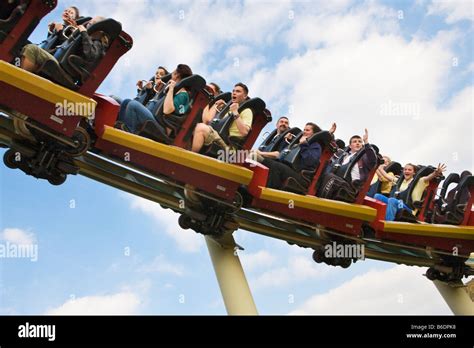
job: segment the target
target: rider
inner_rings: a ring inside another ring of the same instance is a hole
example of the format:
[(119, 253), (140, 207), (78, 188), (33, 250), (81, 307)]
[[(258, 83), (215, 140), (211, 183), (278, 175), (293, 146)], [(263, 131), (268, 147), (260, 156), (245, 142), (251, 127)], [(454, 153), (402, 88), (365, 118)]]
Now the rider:
[[(229, 129), (229, 137), (244, 138), (250, 131), (254, 115), (250, 108), (246, 108), (239, 113), (238, 109), (241, 104), (248, 99), (248, 87), (239, 81), (234, 87), (232, 94), (232, 103), (230, 106), (228, 114), (231, 114), (234, 119)], [(203, 123), (197, 124), (194, 133), (192, 148), (192, 152), (200, 152), (203, 146), (208, 146), (214, 143), (225, 149), (229, 147), (220, 136), (209, 124), (216, 115), (218, 111), (222, 108), (225, 103), (223, 100), (218, 100), (210, 109), (206, 107), (203, 112)]]
[[(413, 164), (409, 163), (404, 166), (403, 173), (404, 178), (401, 184), (398, 188), (398, 198), (393, 197), (397, 192), (392, 192), (391, 196), (387, 197), (382, 194), (377, 194), (373, 197), (387, 205), (385, 220), (390, 221), (394, 221), (398, 212), (405, 210), (411, 213), (413, 213), (412, 209), (407, 206), (406, 202), (408, 197), (407, 196), (409, 189), (413, 184), (413, 180), (417, 170), (417, 167)], [(412, 201), (419, 201), (422, 197), (424, 191), (431, 180), (442, 175), (446, 168), (446, 164), (439, 164), (436, 170), (430, 174), (420, 179), (412, 191)]]
[[(87, 61), (92, 62), (102, 57), (109, 45), (109, 38), (107, 34), (102, 31), (95, 32), (90, 35), (88, 34), (87, 29), (94, 24), (105, 19), (106, 18), (98, 16), (89, 21), (86, 26), (82, 25), (78, 25), (77, 28), (81, 34), (81, 42), (82, 44), (81, 57)], [(59, 65), (59, 64), (55, 57), (43, 49), (33, 44), (28, 44), (23, 49), (21, 55), (20, 67), (26, 70), (34, 73), (38, 72), (45, 63), (50, 60)]]
[(50, 52), (55, 50), (56, 47), (61, 45), (65, 41), (67, 40), (67, 36), (63, 34), (65, 29), (69, 26), (73, 27), (77, 27), (76, 21), (80, 15), (79, 10), (76, 6), (72, 6), (67, 8), (63, 11), (62, 16), (63, 23), (53, 22), (48, 23), (48, 38), (54, 35), (57, 35), (57, 40), (55, 40), (55, 47), (50, 50)]
[[(140, 133), (144, 124), (151, 125), (145, 121), (155, 121), (154, 109), (156, 100), (152, 100), (145, 106), (136, 100), (132, 100), (127, 103), (122, 103), (116, 125), (117, 128), (134, 133)], [(190, 104), (189, 95), (183, 87), (174, 96), (174, 91), (175, 85), (183, 79), (192, 75), (192, 71), (190, 67), (184, 64), (179, 64), (176, 69), (172, 72), (172, 77), (168, 83), (166, 92), (164, 95), (163, 112), (165, 115), (176, 114), (184, 114), (189, 110)], [(153, 122), (154, 132), (159, 132), (161, 136), (167, 136), (167, 131), (160, 125), (156, 122)]]
[[(156, 71), (152, 79), (148, 81), (140, 80), (136, 83), (138, 96), (133, 99), (139, 101), (145, 106), (152, 97), (157, 93), (160, 93), (165, 84), (161, 82), (161, 78), (169, 74), (168, 70), (164, 66), (159, 66)], [(142, 95), (143, 92), (146, 95)]]
[(321, 131), (321, 128), (312, 122), (308, 122), (305, 126), (303, 131), (303, 135), (300, 139), (299, 143), (300, 149), (301, 163), (300, 168), (292, 168), (284, 163), (267, 158), (264, 159), (262, 164), (269, 168), (269, 173), (266, 186), (269, 188), (280, 189), (282, 188), (284, 183), (287, 178), (292, 177), (299, 181), (303, 181), (300, 172), (303, 170), (314, 170), (318, 164), (322, 149), (320, 144), (316, 142), (309, 144), (308, 139), (313, 135)]
[(351, 159), (355, 157), (363, 148), (368, 149), (357, 164), (352, 167), (351, 172), (351, 180), (354, 184), (356, 183), (360, 184), (365, 182), (368, 178), (370, 170), (376, 165), (377, 159), (376, 155), (368, 141), (368, 131), (366, 128), (365, 131), (364, 136), (355, 135), (350, 138), (349, 145), (349, 152), (344, 152), (338, 160), (341, 165), (341, 169), (350, 164)]
[[(277, 159), (280, 155), (281, 151), (282, 151), (289, 145), (289, 141), (293, 134), (289, 133), (287, 134), (285, 141), (281, 141), (278, 147), (275, 151), (261, 151), (257, 149), (255, 152), (258, 162), (263, 162), (264, 158)], [(286, 116), (282, 116), (277, 120), (276, 127), (276, 134), (273, 138), (269, 143), (268, 146), (273, 145), (282, 133), (289, 129), (290, 125), (289, 124), (289, 120)]]
[(396, 184), (398, 177), (392, 172), (386, 172), (386, 168), (392, 163), (391, 159), (387, 156), (382, 156), (384, 163), (379, 166), (376, 171), (376, 175), (373, 178), (369, 192), (368, 191), (367, 196), (372, 197), (377, 193), (378, 184), (380, 183), (380, 193), (388, 197), (390, 194), (393, 185)]
[(222, 93), (222, 91), (220, 87), (217, 83), (212, 82), (208, 84), (207, 87), (212, 90), (212, 94), (213, 96), (217, 96)]

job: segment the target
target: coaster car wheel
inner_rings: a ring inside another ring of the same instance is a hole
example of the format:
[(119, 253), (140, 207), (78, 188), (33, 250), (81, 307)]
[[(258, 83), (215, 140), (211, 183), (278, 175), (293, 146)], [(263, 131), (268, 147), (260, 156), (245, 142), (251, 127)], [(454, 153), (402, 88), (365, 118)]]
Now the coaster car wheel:
[(178, 221), (179, 226), (183, 229), (187, 230), (187, 229), (191, 228), (192, 222), (190, 217), (185, 215), (180, 215)]
[(49, 183), (55, 186), (58, 186), (62, 184), (66, 181), (67, 177), (66, 175), (62, 173), (57, 173), (59, 174), (53, 175), (51, 176), (47, 179)]
[(432, 267), (430, 267), (426, 272), (426, 277), (430, 280), (438, 280), (440, 276), (440, 272), (434, 268)]
[(347, 268), (351, 266), (352, 262), (353, 261), (349, 258), (345, 258), (341, 260), (340, 266), (343, 268)]
[(11, 169), (15, 169), (19, 168), (19, 161), (16, 160), (17, 152), (11, 149), (8, 149), (4, 154), (3, 159), (4, 163), (7, 167)]
[(78, 127), (75, 131), (72, 137), (72, 138), (76, 144), (76, 147), (74, 148), (69, 147), (65, 152), (72, 156), (76, 157), (80, 156), (86, 153), (89, 148), (91, 144), (91, 139), (89, 134), (84, 128), (80, 127)]
[(324, 262), (325, 258), (324, 253), (324, 251), (320, 249), (313, 251), (313, 259), (316, 263), (320, 263)]

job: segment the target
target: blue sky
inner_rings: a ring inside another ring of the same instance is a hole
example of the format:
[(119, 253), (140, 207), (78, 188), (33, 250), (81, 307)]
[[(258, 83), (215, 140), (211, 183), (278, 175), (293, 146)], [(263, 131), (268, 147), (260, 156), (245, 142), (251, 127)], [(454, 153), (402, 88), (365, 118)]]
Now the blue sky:
[[(370, 139), (396, 161), (434, 164), (445, 160), (451, 172), (473, 168), (472, 124), (473, 108), (473, 4), (468, 1), (443, 2), (421, 1), (258, 1), (110, 1), (98, 2), (87, 0), (80, 3), (82, 13), (88, 15), (106, 15), (121, 21), (125, 30), (135, 38), (134, 49), (122, 58), (98, 91), (125, 97), (133, 97), (136, 80), (150, 77), (157, 65), (165, 65), (171, 69), (179, 63), (188, 63), (195, 72), (229, 90), (236, 81), (247, 83), (252, 95), (263, 97), (275, 118), (286, 113), (296, 127), (313, 120), (324, 128), (334, 121), (338, 124), (337, 135), (344, 139), (369, 127)], [(193, 232), (181, 230), (177, 225), (177, 216), (149, 202), (81, 177), (69, 177), (64, 185), (57, 187), (0, 166), (0, 232), (3, 240), (30, 240), (39, 246), (39, 258), (36, 263), (26, 259), (0, 259), (0, 314), (80, 313), (159, 314), (226, 314), (203, 238)], [(370, 261), (360, 262), (346, 270), (315, 264), (311, 258), (311, 251), (243, 231), (237, 231), (235, 240), (246, 249), (239, 253), (260, 314), (310, 313), (315, 314), (446, 314), (450, 312), (432, 284), (422, 276), (424, 269)], [(61, 1), (58, 7), (40, 23), (30, 40), (38, 44), (45, 36), (47, 23), (58, 18), (64, 8), (75, 3)], [(380, 110), (389, 103), (416, 103), (418, 114), (382, 114)]]

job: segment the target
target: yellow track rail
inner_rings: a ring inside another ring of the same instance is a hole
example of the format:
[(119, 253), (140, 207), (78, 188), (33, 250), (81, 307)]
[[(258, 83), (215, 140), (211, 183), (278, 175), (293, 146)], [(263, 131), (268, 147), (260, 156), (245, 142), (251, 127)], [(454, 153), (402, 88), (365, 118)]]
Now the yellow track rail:
[(0, 61), (0, 80), (13, 87), (17, 88), (37, 97), (47, 101), (55, 105), (59, 104), (76, 106), (81, 105), (86, 105), (89, 107), (76, 107), (74, 111), (79, 111), (74, 115), (88, 117), (92, 115), (89, 113), (94, 111), (97, 104), (95, 100), (91, 99), (64, 87), (58, 85), (44, 78), (26, 71), (3, 61)]
[(149, 155), (187, 167), (217, 176), (241, 184), (245, 185), (249, 184), (253, 176), (253, 172), (245, 168), (230, 164), (225, 163), (216, 159), (205, 156), (188, 151), (181, 148), (162, 144), (149, 139), (106, 126), (105, 132), (102, 137), (103, 139)]
[(454, 239), (459, 239), (474, 240), (474, 227), (468, 226), (460, 226), (448, 225), (432, 224), (422, 223), (418, 224), (402, 222), (392, 222), (384, 221), (384, 232), (406, 234), (406, 235), (430, 237), (436, 237)]
[(376, 217), (377, 211), (370, 207), (331, 200), (310, 196), (305, 196), (298, 194), (271, 189), (262, 187), (262, 191), (260, 199), (287, 205), (287, 204), (292, 203), (296, 207), (324, 213), (327, 213), (343, 217), (359, 219), (365, 221), (372, 222)]

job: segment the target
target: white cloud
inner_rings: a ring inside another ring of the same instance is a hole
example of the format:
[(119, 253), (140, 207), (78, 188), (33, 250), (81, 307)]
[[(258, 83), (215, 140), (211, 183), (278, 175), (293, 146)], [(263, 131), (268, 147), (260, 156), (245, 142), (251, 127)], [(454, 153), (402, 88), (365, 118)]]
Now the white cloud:
[[(254, 71), (265, 62), (265, 58), (259, 54), (239, 55), (232, 55), (232, 53), (227, 53), (230, 57), (224, 61), (228, 63), (219, 70), (216, 70), (207, 76), (207, 81), (220, 81), (217, 83), (221, 85), (226, 84), (232, 85), (237, 82), (250, 80)], [(253, 95), (252, 91), (249, 92)]]
[(130, 202), (131, 208), (141, 212), (152, 218), (154, 223), (157, 225), (156, 230), (163, 231), (173, 239), (181, 250), (187, 252), (198, 252), (204, 244), (202, 236), (191, 230), (184, 230), (179, 227), (178, 220), (179, 215), (173, 211), (168, 209), (163, 209), (159, 204), (136, 196), (126, 195)]
[(129, 292), (122, 292), (113, 295), (93, 296), (88, 296), (69, 300), (58, 307), (49, 310), (44, 314), (51, 315), (126, 315), (137, 314), (137, 310), (140, 304), (140, 300), (136, 294)]
[(451, 24), (463, 20), (467, 20), (474, 21), (474, 2), (471, 0), (433, 0), (428, 9), (428, 15), (433, 14), (446, 15), (446, 23)]
[(276, 259), (275, 255), (265, 250), (261, 250), (255, 253), (250, 253), (248, 254), (244, 252), (240, 253), (239, 256), (242, 262), (245, 271), (252, 271), (256, 269), (269, 267), (273, 265)]
[(370, 2), (354, 8), (348, 13), (343, 13), (325, 12), (318, 14), (310, 13), (304, 14), (295, 19), (294, 25), (284, 35), (285, 40), (289, 47), (293, 49), (304, 47), (316, 47), (321, 44), (330, 46), (343, 43), (359, 41), (367, 34), (374, 31), (381, 33), (386, 32), (398, 32), (398, 13), (394, 10), (384, 6), (379, 5), (373, 2)]
[[(322, 1), (318, 2), (318, 6), (311, 6), (311, 2), (306, 2), (306, 6), (304, 13), (308, 12), (307, 10), (312, 11), (316, 14), (321, 13), (327, 13), (344, 12), (354, 4), (355, 0), (334, 0), (326, 2)], [(305, 3), (301, 1), (302, 4), (305, 5)]]
[(182, 276), (184, 273), (184, 266), (180, 265), (168, 261), (164, 255), (159, 255), (149, 264), (144, 265), (140, 266), (137, 270), (138, 272), (147, 273), (155, 273), (170, 274), (178, 276)]
[(315, 295), (290, 314), (312, 314), (325, 315), (332, 314), (336, 315), (347, 314), (369, 314), (373, 315), (386, 314), (415, 314), (420, 315), (443, 314), (451, 314), (451, 312), (432, 282), (422, 276), (424, 270), (418, 267), (396, 266), (387, 270), (373, 270), (357, 276), (338, 287), (322, 294)]
[(249, 280), (250, 285), (252, 289), (260, 289), (270, 287), (282, 287), (297, 282), (306, 281), (312, 279), (319, 279), (325, 277), (332, 271), (332, 273), (339, 271), (338, 269), (331, 269), (324, 265), (319, 265), (315, 263), (307, 256), (290, 256), (288, 259), (288, 265), (271, 269)]
[[(98, 2), (89, 0), (81, 3), (82, 14), (100, 14), (117, 19), (121, 22), (124, 30), (131, 35), (134, 41), (133, 49), (121, 58), (108, 77), (109, 85), (116, 89), (104, 92), (118, 94), (117, 87), (123, 85), (122, 90), (133, 94), (136, 80), (150, 77), (158, 65), (163, 65), (172, 70), (179, 63), (187, 63), (196, 73), (208, 78), (212, 78), (208, 72), (215, 71), (215, 66), (221, 64), (221, 49), (225, 44), (266, 43), (274, 42), (281, 30), (290, 23), (288, 16), (291, 6), (291, 1), (268, 2), (256, 1), (237, 2), (185, 1), (168, 3), (164, 1), (136, 2), (131, 6), (128, 0)], [(262, 59), (251, 55), (239, 57), (243, 65), (234, 73), (243, 72), (255, 67)]]
[[(427, 114), (422, 121), (424, 127), (423, 134), (423, 141), (418, 143), (417, 146), (407, 150), (406, 154), (412, 158), (415, 158), (430, 164), (436, 164), (441, 161), (447, 163), (449, 172), (460, 172), (467, 169), (473, 171), (474, 169), (474, 140), (473, 136), (474, 132), (473, 114), (474, 106), (474, 88), (470, 85), (454, 95), (448, 104)], [(444, 140), (440, 143), (440, 136)]]
[(5, 240), (5, 241), (13, 244), (24, 245), (28, 245), (35, 244), (36, 242), (36, 238), (34, 234), (30, 232), (27, 232), (21, 229), (15, 228), (5, 228), (0, 235), (0, 239)]

